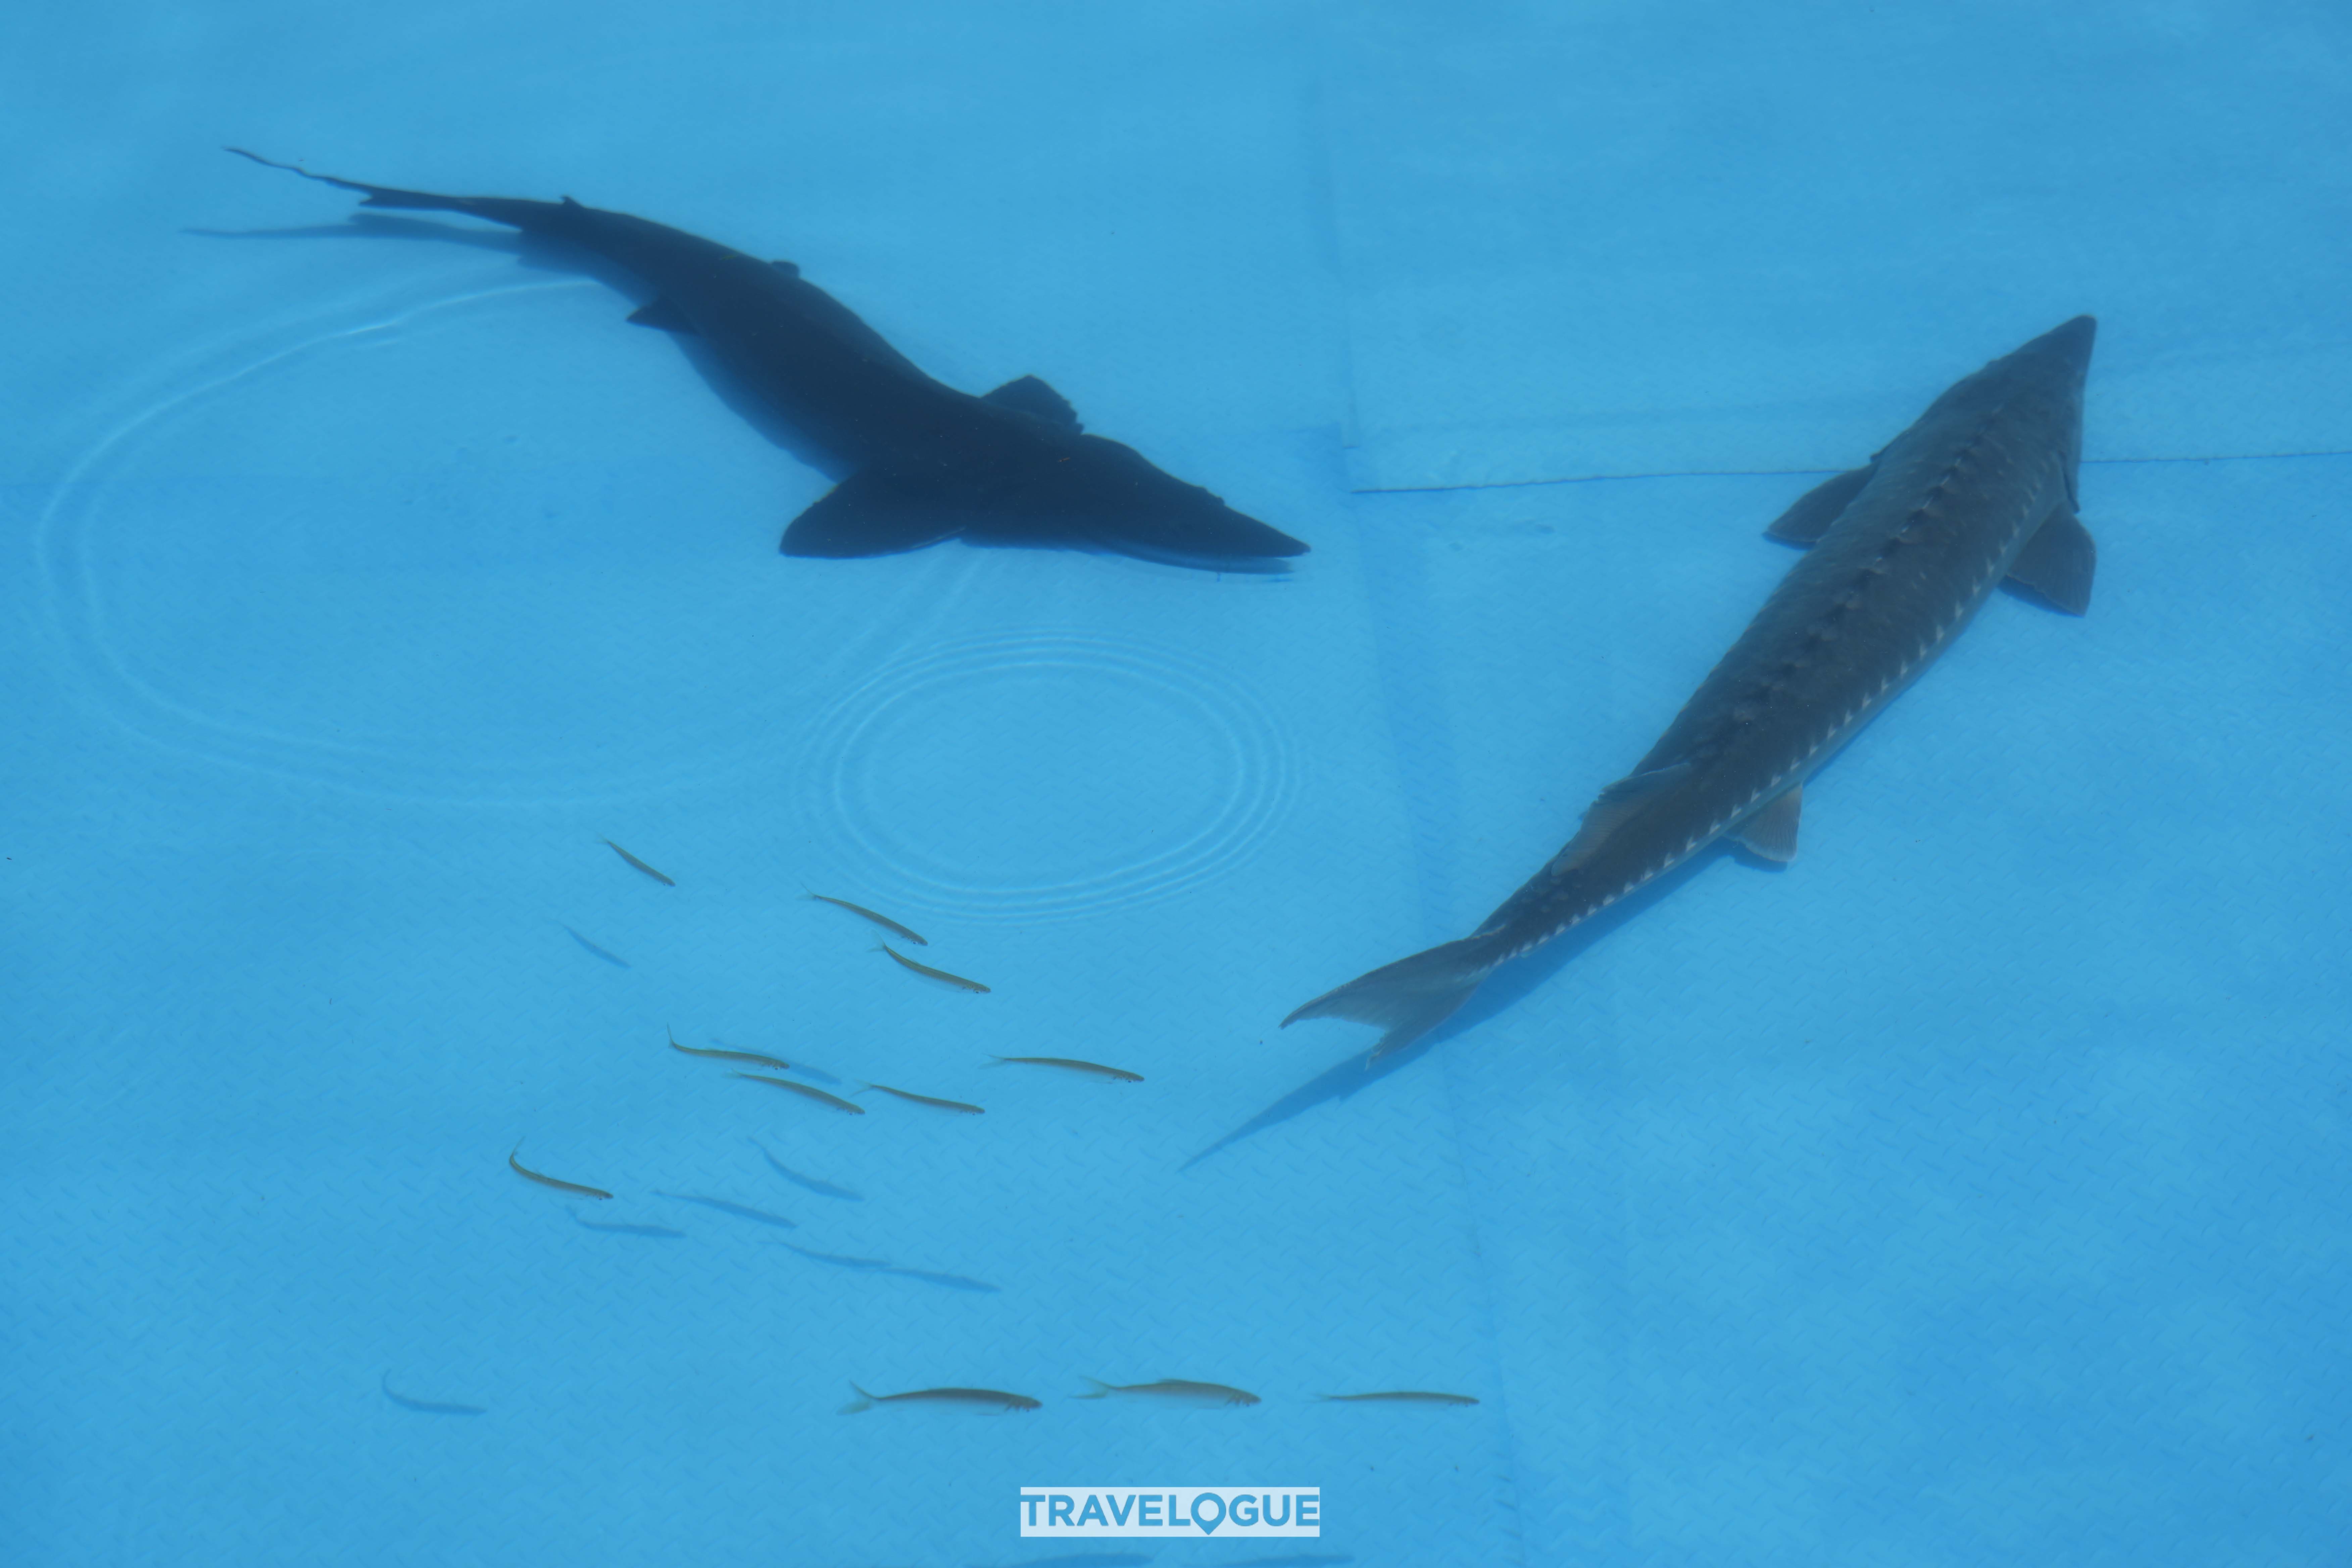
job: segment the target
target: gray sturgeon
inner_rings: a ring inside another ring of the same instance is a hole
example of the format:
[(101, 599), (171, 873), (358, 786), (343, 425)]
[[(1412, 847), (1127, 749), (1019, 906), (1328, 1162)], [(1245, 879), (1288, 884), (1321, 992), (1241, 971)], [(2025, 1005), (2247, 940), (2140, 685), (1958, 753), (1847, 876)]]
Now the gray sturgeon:
[(2067, 614), (2087, 611), (2096, 553), (2077, 513), (2083, 395), (2096, 321), (2079, 316), (1958, 382), (1864, 467), (1836, 476), (1804, 495), (1767, 531), (1773, 539), (1811, 546), (1632, 773), (1601, 790), (1570, 842), (1469, 935), (1372, 971), (1302, 1005), (1283, 1021), (1334, 1016), (1385, 1026), (1373, 1058), (1408, 1045), (1450, 1016), (1496, 968), (1538, 947), (1727, 836), (1764, 859), (1784, 863), (1794, 857), (1804, 782), (1948, 648), (2005, 579)]
[(1084, 431), (1068, 402), (1041, 379), (1027, 374), (976, 397), (927, 375), (846, 307), (803, 279), (792, 262), (766, 261), (666, 225), (573, 202), (449, 195), (369, 184), (320, 174), (230, 148), (254, 162), (362, 195), (366, 207), (455, 212), (577, 246), (637, 275), (657, 294), (630, 321), (701, 338), (737, 382), (805, 437), (854, 471), (792, 521), (781, 543), (785, 554), (849, 558), (908, 551), (953, 537), (996, 544), (1087, 543), (1203, 566), (1305, 554), (1307, 545), (1160, 469), (1131, 447)]

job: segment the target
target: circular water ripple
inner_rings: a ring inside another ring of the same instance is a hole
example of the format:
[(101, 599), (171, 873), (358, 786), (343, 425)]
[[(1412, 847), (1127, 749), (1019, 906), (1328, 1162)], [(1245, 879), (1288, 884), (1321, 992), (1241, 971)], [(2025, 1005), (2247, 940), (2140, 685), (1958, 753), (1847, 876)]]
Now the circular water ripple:
[[(580, 279), (527, 282), (346, 308), (341, 316), (230, 347), (89, 446), (37, 525), (53, 635), (80, 696), (120, 725), (161, 746), (238, 765), (382, 794), (473, 800), (580, 798), (751, 767), (874, 647), (803, 603), (780, 615), (783, 582), (713, 542), (726, 538), (759, 475), (708, 478), (694, 428), (709, 394), (698, 385), (578, 374), (582, 326), (613, 319), (607, 291)], [(844, 613), (870, 626), (919, 612), (913, 583), (869, 584)], [(762, 528), (789, 512), (755, 494)]]
[(1079, 635), (1006, 635), (943, 645), (886, 668), (832, 708), (807, 748), (806, 802), (815, 842), (854, 849), (901, 906), (1060, 919), (1167, 896), (1202, 882), (1242, 858), (1274, 828), (1289, 797), (1293, 769), (1285, 732), (1254, 694), (1223, 671), (1163, 647)]

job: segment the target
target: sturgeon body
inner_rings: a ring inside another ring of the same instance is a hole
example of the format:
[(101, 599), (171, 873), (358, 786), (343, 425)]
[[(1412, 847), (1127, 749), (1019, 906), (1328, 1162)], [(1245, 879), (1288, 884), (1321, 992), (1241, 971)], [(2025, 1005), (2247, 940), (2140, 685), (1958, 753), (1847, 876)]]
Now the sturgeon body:
[(2083, 615), (2088, 603), (2096, 552), (2076, 512), (2083, 395), (2096, 322), (2079, 316), (1958, 382), (1864, 467), (1836, 476), (1803, 496), (1768, 531), (1776, 539), (1810, 547), (1634, 770), (1600, 793), (1572, 839), (1470, 935), (1382, 967), (1306, 1004), (1284, 1021), (1335, 1016), (1384, 1026), (1374, 1058), (1411, 1043), (1449, 1016), (1497, 966), (1526, 954), (1728, 836), (1764, 858), (1785, 862), (1794, 855), (1804, 782), (1937, 658), (2005, 579), (2061, 611)]
[(701, 338), (737, 384), (853, 472), (793, 521), (782, 540), (786, 554), (856, 557), (909, 550), (955, 536), (992, 543), (1094, 543), (1135, 552), (1209, 563), (1297, 556), (1307, 545), (1160, 469), (1129, 447), (1085, 432), (1069, 404), (1043, 380), (1025, 375), (979, 396), (958, 391), (927, 375), (847, 308), (803, 278), (790, 261), (767, 261), (666, 225), (573, 202), (437, 195), (331, 178), (230, 149), (254, 161), (363, 195), (366, 207), (456, 212), (580, 247), (637, 276), (656, 294), (630, 321)]

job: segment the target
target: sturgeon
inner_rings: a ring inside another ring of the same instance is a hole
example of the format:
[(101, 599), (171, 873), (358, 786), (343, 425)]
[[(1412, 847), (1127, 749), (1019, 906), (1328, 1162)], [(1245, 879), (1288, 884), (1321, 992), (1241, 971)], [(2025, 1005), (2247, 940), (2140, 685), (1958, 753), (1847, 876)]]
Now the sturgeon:
[(2086, 613), (2095, 562), (2095, 543), (2077, 516), (2083, 394), (2096, 321), (2078, 316), (1958, 382), (1864, 467), (1836, 476), (1801, 497), (1767, 531), (1772, 539), (1810, 547), (1633, 772), (1600, 792), (1570, 841), (1469, 935), (1384, 966), (1304, 1004), (1283, 1021), (1334, 1016), (1385, 1027), (1372, 1059), (1409, 1045), (1450, 1016), (1496, 967), (1529, 952), (1727, 837), (1769, 862), (1794, 858), (1805, 781), (1939, 657), (2005, 580), (2066, 614)]
[(914, 550), (955, 536), (989, 543), (1087, 543), (1200, 563), (1297, 556), (1307, 545), (1227, 506), (1213, 493), (1168, 475), (1129, 447), (1085, 432), (1069, 403), (1040, 378), (1027, 374), (975, 397), (929, 377), (845, 306), (803, 278), (791, 261), (769, 262), (668, 226), (575, 202), (438, 195), (336, 179), (230, 147), (238, 156), (364, 195), (362, 206), (455, 212), (578, 246), (639, 277), (656, 293), (629, 321), (700, 338), (737, 382), (814, 443), (855, 471), (792, 521), (781, 542), (785, 554), (851, 558)]

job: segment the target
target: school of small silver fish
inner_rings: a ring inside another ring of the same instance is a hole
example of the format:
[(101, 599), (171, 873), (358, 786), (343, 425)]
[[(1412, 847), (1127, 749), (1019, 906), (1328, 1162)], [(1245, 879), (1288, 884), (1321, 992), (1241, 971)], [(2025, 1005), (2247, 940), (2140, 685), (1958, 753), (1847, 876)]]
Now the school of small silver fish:
[[(736, 1079), (778, 1090), (818, 1114), (866, 1116), (860, 1096), (882, 1096), (917, 1115), (976, 1118), (988, 1114), (982, 1104), (859, 1078), (855, 1087), (836, 1094), (810, 1079), (838, 1086), (843, 1080), (805, 1063), (716, 1040), (706, 1046), (686, 1044), (665, 1026), (662, 1046), (677, 1057), (698, 1058)], [(800, 1228), (800, 1220), (731, 1194), (651, 1188), (646, 1195), (673, 1205), (688, 1205), (769, 1231), (767, 1241), (811, 1263), (977, 1293), (995, 1293), (999, 1287), (971, 1277), (803, 1246), (772, 1234)], [(1117, 1384), (1087, 1378), (1089, 1390), (1066, 1396), (1075, 1401), (1118, 1399), (1149, 1405), (1242, 1409), (1263, 1403), (1258, 1394), (1221, 1383), (1173, 1378)], [(929, 1408), (1002, 1413), (1036, 1411), (1045, 1402), (1029, 1394), (974, 1386), (946, 1386), (875, 1394), (853, 1384), (855, 1397), (842, 1414), (892, 1408)], [(1073, 1057), (991, 1055), (976, 1066), (989, 1069), (1010, 1068), (1112, 1085), (1142, 1084), (1145, 1075), (1123, 1068)], [(507, 1156), (510, 1170), (523, 1181), (576, 1201), (616, 1202), (616, 1192), (521, 1163), (520, 1142)], [(988, 994), (990, 985), (914, 960), (883, 942), (875, 947), (906, 974), (968, 994)], [(572, 1221), (579, 1228), (640, 1240), (687, 1240), (688, 1233), (667, 1224), (591, 1219), (575, 1207)], [(929, 940), (891, 917), (845, 899), (810, 891), (807, 899), (856, 916), (907, 943), (929, 948)], [(1326, 1402), (1473, 1405), (1478, 1400), (1465, 1394), (1394, 1392), (1316, 1395)], [(753, 1146), (776, 1176), (817, 1195), (842, 1201), (863, 1201), (854, 1191), (789, 1168), (755, 1140)], [(384, 1395), (402, 1408), (430, 1414), (484, 1414), (482, 1407), (418, 1400), (393, 1392), (387, 1382)], [(630, 868), (667, 889), (679, 883), (609, 838), (599, 840)], [(613, 957), (574, 932), (573, 936), (601, 956)]]

